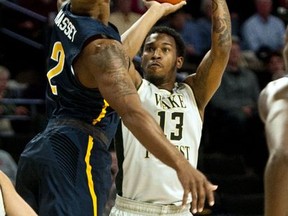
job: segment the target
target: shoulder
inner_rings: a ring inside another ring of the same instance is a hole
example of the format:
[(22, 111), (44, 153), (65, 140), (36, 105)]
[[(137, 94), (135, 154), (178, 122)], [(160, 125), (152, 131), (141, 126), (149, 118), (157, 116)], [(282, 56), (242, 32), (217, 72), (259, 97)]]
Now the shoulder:
[(268, 95), (272, 97), (277, 96), (279, 93), (284, 96), (288, 98), (288, 78), (286, 75), (285, 77), (269, 82), (266, 87), (262, 90), (262, 94), (264, 94)]
[(259, 106), (260, 116), (264, 121), (270, 109), (276, 104), (280, 101), (282, 103), (288, 104), (288, 77), (285, 77), (269, 82), (266, 87), (262, 90), (259, 96)]
[(124, 54), (124, 50), (122, 45), (121, 42), (118, 41), (113, 39), (105, 38), (101, 38), (98, 36), (97, 36), (92, 38), (88, 41), (87, 41), (86, 45), (83, 51), (88, 54), (96, 54), (100, 53), (103, 54), (103, 58), (104, 56), (105, 58), (104, 53), (108, 54), (108, 53), (112, 54), (113, 53), (118, 53), (119, 51), (123, 51)]
[(278, 17), (274, 15), (271, 15), (270, 18), (272, 22), (277, 23), (283, 25), (285, 25), (283, 20)]
[(252, 23), (257, 22), (259, 21), (259, 17), (258, 16), (254, 14), (254, 15), (251, 16), (247, 18), (247, 19), (243, 24), (243, 28), (244, 28), (252, 24)]

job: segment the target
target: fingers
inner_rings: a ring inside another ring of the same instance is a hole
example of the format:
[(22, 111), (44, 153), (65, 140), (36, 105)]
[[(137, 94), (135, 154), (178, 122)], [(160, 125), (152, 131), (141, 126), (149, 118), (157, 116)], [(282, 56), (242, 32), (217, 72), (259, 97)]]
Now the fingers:
[(192, 188), (192, 201), (191, 205), (192, 213), (195, 214), (198, 212), (202, 212), (204, 208), (206, 197), (206, 193), (205, 182), (201, 181), (198, 181)]
[[(197, 208), (198, 212), (202, 212), (204, 208), (205, 204), (206, 197), (206, 193), (205, 186), (204, 184), (202, 188), (200, 184), (200, 187), (198, 189), (198, 195), (197, 199), (198, 197), (197, 204), (198, 202)], [(203, 183), (205, 184), (205, 182)]]
[(183, 200), (182, 204), (183, 206), (187, 204), (188, 195), (190, 192), (192, 197), (191, 210), (194, 215), (195, 214), (198, 212), (202, 212), (205, 206), (205, 202), (207, 197), (208, 204), (211, 206), (213, 206), (215, 202), (214, 193), (218, 186), (216, 185), (211, 184), (208, 180), (205, 179), (204, 181), (196, 182), (198, 183), (194, 182), (191, 187), (190, 185), (190, 190), (188, 190), (188, 189), (184, 191)]
[(185, 206), (187, 203), (188, 195), (190, 192), (190, 190), (184, 190), (184, 192), (182, 202), (182, 206)]
[(207, 196), (208, 204), (211, 206), (213, 206), (215, 203), (214, 191), (219, 187), (216, 185), (210, 184), (209, 182), (209, 189), (207, 191)]
[(173, 5), (174, 4), (166, 3), (161, 3), (157, 1), (149, 0), (143, 0), (144, 5), (148, 8), (149, 8), (153, 5), (157, 5), (161, 7), (165, 7), (167, 11), (168, 14), (176, 11), (181, 8), (188, 3), (186, 1), (182, 1), (178, 3)]
[(198, 187), (196, 181), (193, 185), (192, 183), (191, 189), (192, 201), (191, 206), (192, 212), (193, 214), (197, 213), (197, 207), (198, 199), (199, 193), (198, 195), (197, 189)]

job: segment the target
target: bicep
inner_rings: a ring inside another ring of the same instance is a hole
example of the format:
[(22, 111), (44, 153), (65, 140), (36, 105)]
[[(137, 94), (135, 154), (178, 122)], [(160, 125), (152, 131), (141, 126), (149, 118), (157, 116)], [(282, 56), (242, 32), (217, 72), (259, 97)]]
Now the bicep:
[(288, 145), (285, 138), (287, 133), (288, 127), (288, 85), (287, 78), (282, 78), (277, 80), (270, 82), (261, 93), (259, 100), (260, 101), (259, 106), (261, 117), (264, 119), (267, 142), (269, 147), (272, 145)]
[(140, 106), (140, 102), (138, 94), (134, 83), (129, 74), (129, 70), (135, 70), (133, 66), (125, 52), (121, 44), (115, 41), (111, 42), (104, 41), (104, 43), (96, 44), (92, 55), (89, 55), (88, 59), (90, 67), (89, 70), (92, 75), (93, 76), (97, 86), (102, 95), (112, 108), (118, 112), (120, 116), (124, 115), (129, 112), (131, 108), (135, 107)]
[(185, 82), (190, 85), (193, 90), (195, 97), (196, 98), (199, 110), (204, 110), (207, 104), (210, 100), (218, 88), (221, 82), (222, 76), (224, 72), (226, 65), (226, 58), (222, 59), (219, 57), (215, 58), (212, 54), (210, 50), (204, 57), (197, 69), (196, 73), (186, 78)]
[(279, 146), (277, 147), (283, 146), (287, 146), (288, 148), (288, 143), (286, 137), (287, 137), (288, 129), (288, 114), (287, 112), (288, 108), (288, 104), (287, 100), (278, 100), (273, 102), (270, 106), (271, 106), (267, 115), (266, 121), (265, 124), (265, 129), (267, 141), (269, 147), (274, 146)]

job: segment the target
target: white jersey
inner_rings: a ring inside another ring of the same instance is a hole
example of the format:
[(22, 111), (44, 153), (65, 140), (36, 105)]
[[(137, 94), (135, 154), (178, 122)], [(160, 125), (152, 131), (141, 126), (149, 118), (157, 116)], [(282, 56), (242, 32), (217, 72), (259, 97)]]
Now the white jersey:
[[(141, 100), (144, 106), (160, 125), (166, 136), (194, 167), (197, 167), (198, 156), (198, 152), (203, 124), (199, 112), (192, 89), (188, 85), (183, 83), (175, 85), (172, 93), (166, 90), (160, 89), (143, 78), (143, 82), (138, 91)], [(122, 159), (119, 158), (120, 163), (123, 162), (122, 167), (120, 165), (120, 173), (123, 172), (122, 188), (122, 196), (131, 199), (146, 202), (161, 204), (171, 204), (180, 205), (183, 197), (183, 189), (177, 176), (176, 171), (166, 165), (156, 158), (144, 148), (134, 136), (122, 123), (123, 155)], [(119, 186), (119, 179), (117, 179), (118, 183)]]
[(5, 216), (6, 214), (5, 210), (5, 206), (2, 193), (2, 191), (0, 188), (0, 216)]

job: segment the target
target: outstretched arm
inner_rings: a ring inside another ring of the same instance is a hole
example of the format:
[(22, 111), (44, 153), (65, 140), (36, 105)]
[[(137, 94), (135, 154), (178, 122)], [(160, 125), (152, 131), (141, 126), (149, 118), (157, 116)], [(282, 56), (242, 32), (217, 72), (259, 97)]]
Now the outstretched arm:
[(205, 107), (218, 88), (221, 82), (222, 76), (227, 65), (228, 60), (232, 43), (231, 38), (231, 20), (228, 8), (225, 0), (212, 0), (212, 17), (211, 15), (212, 27), (211, 31), (212, 33), (212, 41), (211, 48), (204, 57), (197, 69), (196, 74), (187, 77), (185, 81), (193, 89), (198, 106), (198, 108), (203, 118), (203, 116)]
[[(143, 43), (145, 38), (149, 31), (161, 17), (163, 17), (179, 9), (185, 5), (187, 1), (183, 1), (175, 5), (170, 4), (166, 3), (160, 3), (156, 1), (150, 1), (142, 0), (148, 9), (127, 31), (122, 34), (121, 38), (124, 48), (130, 59), (132, 59), (136, 56), (139, 51), (141, 46)], [(130, 70), (130, 75), (132, 79), (135, 86), (138, 88), (142, 81), (142, 77), (138, 72), (134, 70)]]
[(167, 16), (167, 15), (176, 11), (182, 7), (186, 4), (186, 1), (182, 1), (178, 4), (174, 5), (167, 3), (159, 3), (156, 1), (147, 1), (143, 0), (143, 1), (145, 5), (148, 9), (141, 17), (141, 18), (136, 22), (125, 32), (121, 35), (121, 39), (125, 49), (127, 53), (130, 58), (134, 58), (140, 49), (141, 46), (148, 32), (156, 23), (161, 17)]
[(3, 200), (4, 206), (6, 213), (7, 216), (35, 216), (37, 215), (33, 210), (20, 196), (16, 191), (13, 184), (12, 183), (8, 177), (0, 170), (0, 184)]

